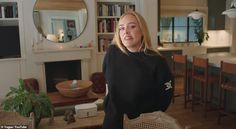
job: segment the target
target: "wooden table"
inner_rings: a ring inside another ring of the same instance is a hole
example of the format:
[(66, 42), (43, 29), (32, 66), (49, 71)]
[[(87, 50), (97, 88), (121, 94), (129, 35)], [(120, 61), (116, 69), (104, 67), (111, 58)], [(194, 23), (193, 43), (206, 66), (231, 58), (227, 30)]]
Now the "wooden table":
[(62, 119), (65, 117), (61, 116), (54, 117), (54, 122), (53, 122), (49, 124), (49, 119), (47, 118), (42, 119), (37, 129), (86, 129), (84, 128), (89, 129), (96, 128), (100, 127), (101, 129), (104, 117), (104, 111), (98, 111), (96, 116), (92, 117), (84, 118), (76, 118), (76, 122), (68, 124), (67, 123), (67, 122)]
[(95, 93), (91, 91), (89, 91), (87, 95), (75, 98), (66, 97), (62, 96), (59, 92), (52, 92), (47, 94), (53, 105), (53, 106), (57, 107), (62, 106), (67, 106), (79, 104), (93, 102), (97, 100), (98, 99), (98, 95)]

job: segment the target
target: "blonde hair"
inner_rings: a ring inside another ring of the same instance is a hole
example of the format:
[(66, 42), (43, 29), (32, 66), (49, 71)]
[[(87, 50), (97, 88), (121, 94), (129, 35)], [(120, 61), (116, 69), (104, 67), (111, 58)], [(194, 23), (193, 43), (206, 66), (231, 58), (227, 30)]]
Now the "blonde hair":
[(143, 52), (147, 53), (147, 50), (151, 50), (155, 51), (154, 50), (152, 47), (151, 40), (147, 25), (144, 19), (141, 15), (136, 12), (132, 11), (129, 11), (125, 13), (121, 16), (117, 26), (116, 29), (113, 39), (113, 43), (114, 43), (118, 46), (121, 51), (127, 54), (128, 50), (127, 49), (123, 44), (120, 38), (119, 31), (119, 26), (118, 26), (121, 19), (122, 19), (127, 15), (131, 15), (135, 17), (141, 30), (142, 34), (142, 39), (141, 37), (142, 43), (140, 49), (140, 51), (145, 51)]

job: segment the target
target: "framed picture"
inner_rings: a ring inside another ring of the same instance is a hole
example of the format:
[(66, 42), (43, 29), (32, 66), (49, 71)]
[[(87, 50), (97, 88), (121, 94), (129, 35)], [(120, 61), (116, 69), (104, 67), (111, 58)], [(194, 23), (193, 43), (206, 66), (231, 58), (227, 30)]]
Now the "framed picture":
[(75, 20), (67, 20), (67, 26), (73, 28), (75, 28)]

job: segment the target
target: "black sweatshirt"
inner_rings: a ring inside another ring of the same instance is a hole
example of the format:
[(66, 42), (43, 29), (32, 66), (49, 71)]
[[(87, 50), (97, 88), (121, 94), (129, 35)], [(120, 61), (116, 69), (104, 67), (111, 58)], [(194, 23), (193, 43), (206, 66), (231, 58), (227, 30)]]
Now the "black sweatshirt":
[[(163, 57), (150, 50), (148, 51), (149, 55), (143, 52), (128, 52), (128, 54), (124, 54), (116, 45), (111, 45), (108, 50), (105, 56), (103, 64), (103, 71), (105, 75), (106, 81), (108, 85), (108, 94), (105, 99), (104, 105), (104, 109), (106, 114), (104, 121), (105, 126), (102, 128), (106, 129), (106, 124), (114, 125), (115, 127), (116, 122), (123, 120), (123, 115), (125, 113), (130, 118), (134, 118), (138, 117), (142, 113), (151, 112), (160, 110), (165, 111), (170, 104), (173, 93), (173, 77), (166, 61)], [(112, 126), (107, 126), (107, 128), (115, 128)], [(116, 117), (122, 117), (122, 118), (114, 118)]]

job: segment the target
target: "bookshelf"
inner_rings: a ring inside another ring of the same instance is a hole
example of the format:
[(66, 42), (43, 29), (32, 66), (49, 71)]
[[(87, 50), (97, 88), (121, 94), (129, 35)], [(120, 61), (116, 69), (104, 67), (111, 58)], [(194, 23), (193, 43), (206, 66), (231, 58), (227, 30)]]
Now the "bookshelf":
[(19, 18), (19, 3), (21, 3), (17, 0), (0, 0), (0, 38), (3, 45), (0, 48), (0, 59), (13, 58), (21, 58), (22, 55), (21, 54), (20, 34), (21, 34)]
[(120, 16), (125, 12), (131, 10), (135, 10), (136, 7), (135, 2), (134, 0), (128, 0), (124, 1), (120, 0), (109, 0), (111, 1), (105, 0), (97, 0), (96, 4), (97, 6), (97, 20), (96, 18), (97, 24), (97, 50), (99, 54), (104, 54), (109, 45), (110, 43), (111, 45), (112, 40), (115, 30), (117, 24)]

